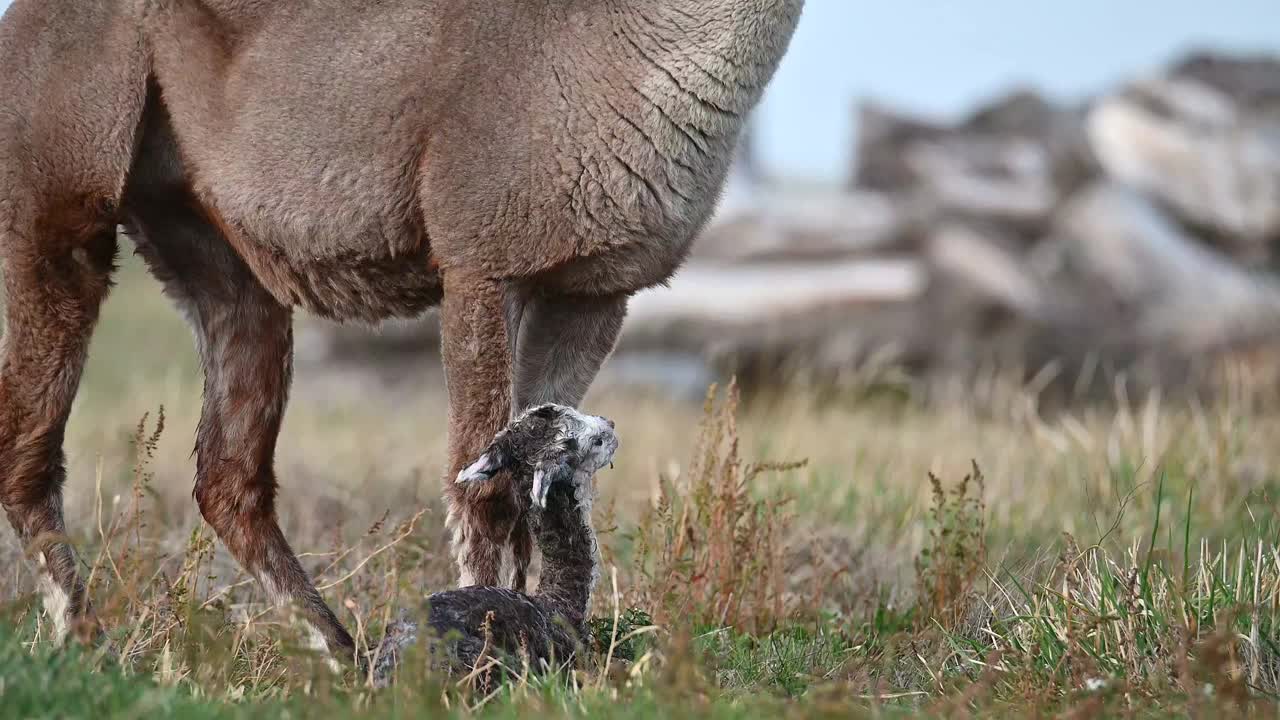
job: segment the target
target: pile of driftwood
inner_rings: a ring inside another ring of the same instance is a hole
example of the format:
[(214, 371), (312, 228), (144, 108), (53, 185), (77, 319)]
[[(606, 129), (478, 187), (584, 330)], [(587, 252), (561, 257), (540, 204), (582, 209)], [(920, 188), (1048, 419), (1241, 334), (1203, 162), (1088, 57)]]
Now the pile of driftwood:
[[(856, 159), (849, 188), (829, 193), (767, 193), (747, 209), (722, 212), (670, 286), (635, 297), (619, 353), (655, 353), (697, 358), (710, 367), (763, 383), (795, 373), (839, 377), (869, 365), (903, 367), (918, 373), (964, 373), (998, 364), (1040, 374), (1047, 368), (1076, 386), (1084, 375), (1124, 371), (1158, 382), (1180, 382), (1215, 360), (1268, 347), (1280, 338), (1280, 284), (1270, 271), (1280, 250), (1280, 60), (1200, 55), (1078, 107), (1060, 107), (1030, 91), (1018, 91), (981, 108), (958, 125), (932, 123), (869, 104), (859, 109)], [(335, 329), (326, 336), (328, 351), (435, 347), (436, 330), (429, 320), (373, 335)]]

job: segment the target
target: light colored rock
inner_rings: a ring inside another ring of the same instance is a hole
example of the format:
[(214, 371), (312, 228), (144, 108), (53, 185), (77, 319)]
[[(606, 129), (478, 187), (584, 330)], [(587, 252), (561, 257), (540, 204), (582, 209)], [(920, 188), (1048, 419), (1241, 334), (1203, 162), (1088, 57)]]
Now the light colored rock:
[[(628, 347), (643, 345), (648, 347), (696, 342), (707, 348), (720, 337), (745, 331), (762, 331), (770, 325), (793, 322), (819, 312), (830, 312), (857, 305), (912, 302), (923, 293), (927, 282), (924, 265), (916, 259), (856, 259), (837, 262), (772, 264), (755, 266), (724, 266), (688, 265), (673, 277), (669, 287), (642, 292), (631, 300), (621, 342)], [(673, 340), (683, 336), (689, 340)]]
[(1021, 139), (968, 138), (947, 142), (920, 142), (906, 148), (906, 163), (914, 171), (940, 211), (946, 214), (1020, 224), (1034, 224), (1046, 221), (1054, 208), (1058, 196), (1053, 180), (1053, 167), (1047, 150), (1039, 144)]
[(892, 192), (920, 192), (934, 196), (939, 209), (973, 217), (981, 216), (1023, 224), (1045, 220), (1058, 193), (1072, 191), (1097, 170), (1083, 127), (1084, 114), (1081, 109), (1055, 104), (1030, 89), (1018, 89), (985, 103), (960, 124), (948, 125), (920, 118), (867, 102), (859, 107), (855, 187)]
[(1280, 335), (1280, 287), (1271, 276), (1249, 272), (1191, 237), (1137, 193), (1118, 185), (1103, 183), (1087, 189), (1071, 200), (1061, 213), (1058, 231), (1066, 241), (1067, 264), (1097, 307), (1108, 301), (1132, 316), (1128, 325), (1119, 318), (1096, 318), (1097, 324), (1113, 332), (1129, 333), (1128, 344), (1198, 352)]
[(1265, 123), (1256, 124), (1239, 112), (1227, 96), (1191, 80), (1156, 79), (1101, 101), (1087, 119), (1089, 136), (1100, 162), (1111, 177), (1133, 186), (1167, 204), (1187, 221), (1236, 238), (1255, 256), (1266, 255), (1265, 244), (1280, 235), (1280, 127)]
[(907, 210), (902, 203), (885, 194), (870, 191), (846, 193), (826, 192), (759, 193), (753, 207), (722, 215), (695, 243), (692, 253), (693, 260), (701, 262), (735, 263), (839, 258), (881, 251), (893, 245), (903, 236), (909, 222)]
[(1043, 286), (1032, 273), (1021, 258), (1005, 250), (978, 232), (962, 225), (947, 225), (931, 235), (926, 248), (926, 256), (933, 271), (965, 285), (970, 291), (1026, 318), (1040, 320), (1047, 316), (1049, 309)]

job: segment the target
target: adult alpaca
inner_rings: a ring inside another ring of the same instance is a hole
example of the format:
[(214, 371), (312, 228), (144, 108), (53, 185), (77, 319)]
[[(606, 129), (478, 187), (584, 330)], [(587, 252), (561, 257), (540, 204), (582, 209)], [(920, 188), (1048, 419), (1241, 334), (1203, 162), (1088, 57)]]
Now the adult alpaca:
[[(205, 370), (204, 408), (197, 436), (195, 497), (203, 515), (235, 557), (280, 602), (295, 602), (332, 652), (351, 655), (353, 640), (314, 588), (276, 522), (273, 454), (290, 382), (294, 307), (339, 320), (378, 321), (441, 306), (449, 403), (449, 479), (520, 409), (547, 402), (577, 405), (614, 343), (630, 294), (670, 277), (711, 212), (741, 127), (786, 50), (804, 0), (15, 0), (0, 25), (0, 98), (0, 251), (7, 302), (7, 333), (0, 362), (0, 501), (23, 542), (32, 545), (47, 603), (59, 622), (92, 617), (62, 518), (63, 434), (101, 303), (110, 286), (120, 224), (193, 325)], [(496, 586), (506, 548), (514, 558), (509, 584), (521, 588), (532, 542), (506, 478), (487, 484), (445, 487), (463, 582)]]

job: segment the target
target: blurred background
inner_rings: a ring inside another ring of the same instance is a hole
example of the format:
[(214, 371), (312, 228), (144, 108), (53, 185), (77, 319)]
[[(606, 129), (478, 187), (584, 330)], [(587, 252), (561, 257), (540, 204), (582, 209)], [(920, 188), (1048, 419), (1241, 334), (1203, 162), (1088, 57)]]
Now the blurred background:
[[(991, 369), (1020, 374), (1046, 392), (1109, 392), (1118, 376), (1137, 384), (1194, 389), (1221, 369), (1224, 358), (1256, 366), (1280, 331), (1280, 292), (1271, 272), (1280, 214), (1280, 9), (1267, 0), (1233, 0), (1208, 6), (1188, 0), (1118, 4), (1100, 1), (1031, 4), (1010, 0), (974, 0), (880, 5), (839, 0), (810, 0), (794, 43), (752, 125), (718, 216), (671, 287), (638, 296), (624, 338), (601, 382), (655, 385), (697, 396), (708, 381), (736, 373), (749, 388), (805, 378), (819, 383), (896, 379), (936, 389)], [(434, 320), (371, 331), (312, 325), (303, 333), (303, 360), (359, 365), (435, 355)]]

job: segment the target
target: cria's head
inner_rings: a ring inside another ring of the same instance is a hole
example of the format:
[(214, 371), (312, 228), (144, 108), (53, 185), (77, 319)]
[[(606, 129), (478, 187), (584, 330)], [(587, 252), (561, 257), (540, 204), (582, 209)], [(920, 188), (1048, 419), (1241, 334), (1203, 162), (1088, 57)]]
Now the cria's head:
[(585, 482), (600, 469), (610, 464), (619, 444), (613, 422), (601, 417), (588, 415), (566, 406), (547, 404), (527, 410), (497, 435), (481, 457), (459, 474), (456, 481), (460, 484), (487, 480), (500, 471), (509, 469), (522, 479), (528, 474), (532, 480), (531, 496), (536, 506), (545, 507), (547, 494), (554, 483)]

